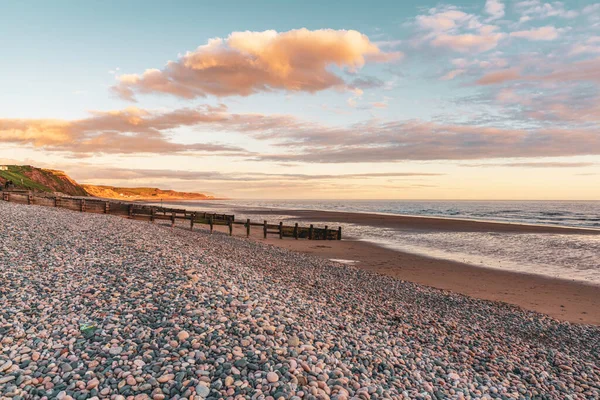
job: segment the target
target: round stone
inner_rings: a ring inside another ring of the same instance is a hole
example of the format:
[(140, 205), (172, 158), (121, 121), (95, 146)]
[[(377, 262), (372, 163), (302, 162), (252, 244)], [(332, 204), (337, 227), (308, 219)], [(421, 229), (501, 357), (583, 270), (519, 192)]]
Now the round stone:
[(279, 376), (274, 372), (269, 372), (267, 375), (267, 381), (271, 383), (274, 383), (278, 381), (279, 380)]

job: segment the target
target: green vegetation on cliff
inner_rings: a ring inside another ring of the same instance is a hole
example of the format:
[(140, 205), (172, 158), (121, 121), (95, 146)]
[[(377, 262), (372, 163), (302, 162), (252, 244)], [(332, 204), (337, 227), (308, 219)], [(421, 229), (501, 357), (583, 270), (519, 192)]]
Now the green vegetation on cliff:
[(0, 183), (3, 187), (5, 182), (11, 180), (14, 184), (15, 188), (35, 191), (48, 192), (58, 192), (74, 196), (86, 196), (88, 195), (84, 188), (61, 171), (34, 167), (25, 165), (8, 165), (6, 170), (0, 167)]

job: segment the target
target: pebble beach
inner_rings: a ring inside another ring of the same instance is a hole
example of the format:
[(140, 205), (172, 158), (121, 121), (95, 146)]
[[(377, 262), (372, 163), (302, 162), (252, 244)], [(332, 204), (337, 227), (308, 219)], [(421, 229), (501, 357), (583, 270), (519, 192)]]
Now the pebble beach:
[(485, 301), (400, 280), (269, 245), (199, 229), (195, 231), (112, 216), (0, 202), (0, 399), (17, 399), (296, 399), (600, 399), (600, 327), (574, 324), (498, 302)]

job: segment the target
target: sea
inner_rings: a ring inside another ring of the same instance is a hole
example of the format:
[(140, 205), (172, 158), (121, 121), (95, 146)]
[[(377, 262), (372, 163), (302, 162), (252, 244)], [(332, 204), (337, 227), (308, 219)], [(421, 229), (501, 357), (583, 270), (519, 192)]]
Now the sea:
[[(345, 236), (367, 241), (385, 247), (435, 258), (457, 261), (486, 268), (493, 268), (586, 282), (600, 286), (600, 235), (547, 233), (454, 232), (419, 231), (376, 227), (353, 224), (341, 224), (324, 220), (310, 223), (333, 226), (341, 225)], [(519, 224), (548, 225), (600, 230), (600, 201), (416, 201), (394, 200), (216, 200), (212, 201), (185, 201), (185, 209), (236, 214), (236, 221), (248, 218), (258, 221), (267, 220), (291, 224), (295, 222), (293, 215), (287, 214), (285, 210), (315, 210), (434, 217)]]

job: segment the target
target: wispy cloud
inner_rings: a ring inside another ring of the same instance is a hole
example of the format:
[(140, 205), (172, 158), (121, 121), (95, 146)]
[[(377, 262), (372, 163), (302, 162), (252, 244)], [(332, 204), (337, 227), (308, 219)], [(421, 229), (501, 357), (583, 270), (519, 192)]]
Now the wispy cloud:
[(103, 153), (120, 154), (145, 153), (165, 154), (184, 153), (247, 153), (238, 146), (213, 143), (202, 143), (186, 144), (173, 142), (165, 132), (174, 128), (218, 121), (223, 118), (222, 108), (202, 107), (193, 110), (185, 109), (162, 113), (155, 113), (133, 107), (124, 110), (103, 112), (96, 111), (88, 118), (76, 120), (21, 119), (0, 119), (0, 143), (27, 145), (54, 151), (95, 154)]
[[(488, 51), (496, 47), (506, 34), (499, 31), (497, 26), (482, 23), (477, 15), (466, 13), (453, 7), (431, 8), (427, 14), (416, 16), (415, 24), (420, 33), (417, 42), (426, 43), (435, 48), (444, 48), (458, 52), (464, 53)], [(489, 9), (495, 12), (496, 16), (500, 14), (497, 2), (493, 2)]]
[(580, 14), (576, 11), (567, 9), (563, 3), (558, 1), (550, 2), (543, 2), (539, 0), (525, 0), (523, 1), (517, 2), (515, 6), (517, 10), (521, 15), (521, 21), (525, 22), (534, 19), (543, 19), (551, 17), (558, 17), (570, 19), (578, 16)]
[(338, 180), (344, 180), (348, 179), (355, 180), (373, 178), (400, 178), (431, 177), (445, 175), (440, 173), (402, 172), (361, 173), (349, 174), (279, 174), (273, 173), (251, 172), (225, 173), (217, 171), (193, 171), (150, 169), (102, 168), (95, 166), (87, 166), (77, 173), (78, 178), (83, 179), (160, 179), (191, 181), (233, 181), (237, 182), (254, 181), (275, 181)]
[(522, 38), (535, 41), (546, 41), (553, 40), (558, 38), (559, 30), (552, 26), (543, 26), (545, 27), (534, 28), (529, 30), (525, 30), (512, 32), (510, 34), (511, 37), (515, 37)]
[(471, 167), (499, 167), (522, 168), (578, 168), (589, 167), (597, 165), (596, 163), (586, 162), (511, 162), (509, 163), (496, 163), (474, 164), (463, 164), (460, 166)]

